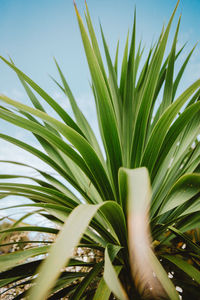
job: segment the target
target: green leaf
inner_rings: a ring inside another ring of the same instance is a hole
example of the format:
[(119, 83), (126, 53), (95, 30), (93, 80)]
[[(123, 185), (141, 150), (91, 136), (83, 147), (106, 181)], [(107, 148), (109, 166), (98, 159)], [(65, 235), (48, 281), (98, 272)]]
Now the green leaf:
[(22, 232), (29, 231), (38, 232), (42, 232), (54, 234), (57, 234), (59, 230), (52, 228), (48, 227), (36, 226), (19, 226), (21, 227), (16, 227), (3, 230), (0, 231), (0, 233), (15, 232)]
[(13, 267), (31, 257), (33, 257), (39, 255), (45, 254), (48, 252), (49, 248), (49, 246), (42, 246), (44, 247), (40, 247), (29, 249), (27, 249), (11, 253), (2, 255), (0, 255), (0, 270), (1, 272), (9, 269)]
[(113, 230), (119, 241), (120, 245), (124, 246), (126, 249), (127, 245), (127, 236), (126, 221), (122, 210), (120, 206), (112, 201), (108, 201), (107, 200), (106, 205), (102, 205), (100, 209), (100, 212), (102, 212), (106, 219), (112, 227)]
[(200, 272), (194, 267), (183, 259), (181, 256), (177, 255), (167, 255), (165, 254), (160, 256), (170, 261), (171, 262), (187, 274), (192, 278), (199, 284), (200, 284)]
[[(57, 238), (56, 243), (52, 247), (49, 252), (48, 258), (47, 258), (39, 271), (40, 275), (36, 280), (36, 283), (30, 293), (30, 299), (43, 299), (47, 295), (54, 283), (59, 274), (61, 268), (68, 264), (69, 260), (73, 253), (72, 251), (75, 246), (77, 246), (81, 238), (95, 214), (99, 209), (113, 204), (112, 210), (119, 205), (111, 201), (108, 201), (99, 205), (80, 205), (74, 209), (67, 219), (61, 231)], [(119, 221), (116, 214), (114, 209), (113, 211), (115, 216), (115, 224)]]
[[(102, 162), (104, 162), (104, 160), (102, 154), (95, 136), (88, 122), (83, 114), (79, 108), (73, 95), (65, 78), (56, 60), (55, 61), (56, 65), (62, 81), (64, 88), (63, 90), (64, 92), (67, 96), (70, 102), (74, 115), (76, 119), (77, 123), (81, 129), (87, 139), (92, 146), (94, 147), (98, 154)], [(55, 80), (54, 81), (60, 86)]]
[(103, 32), (102, 27), (101, 28), (101, 32), (104, 48), (105, 53), (109, 71), (109, 80), (111, 93), (112, 99), (111, 97), (112, 103), (114, 108), (117, 121), (117, 124), (119, 128), (120, 136), (121, 138), (121, 133), (122, 127), (121, 129), (122, 123), (122, 102), (118, 87), (117, 82), (117, 78), (112, 62), (106, 42)]
[(193, 251), (199, 255), (200, 255), (200, 246), (192, 241), (187, 235), (181, 232), (182, 231), (172, 226), (168, 226), (168, 229), (173, 232), (176, 236), (180, 237), (187, 243), (188, 247), (190, 247)]
[(118, 278), (118, 275), (113, 265), (112, 264), (112, 260), (113, 256), (112, 252), (112, 248), (108, 245), (105, 250), (105, 258), (104, 277), (105, 282), (109, 288), (113, 293), (119, 300), (128, 300), (128, 297), (121, 284)]
[[(30, 168), (35, 171), (40, 175), (46, 179), (50, 184), (49, 186), (48, 183), (41, 183), (42, 181), (35, 178), (29, 177), (32, 181), (33, 180), (43, 186), (53, 187), (63, 193), (71, 199), (73, 199), (75, 202), (80, 203), (80, 201), (66, 186), (57, 179), (51, 175), (39, 169), (34, 167), (31, 165), (18, 162), (14, 161), (10, 161), (0, 160), (0, 163), (7, 163), (20, 166), (26, 167)], [(63, 178), (64, 177), (62, 172), (60, 175), (62, 174)], [(23, 178), (25, 178), (21, 176), (21, 175), (19, 176)], [(28, 146), (27, 143), (26, 145)], [(27, 179), (27, 176), (26, 177)]]
[[(143, 86), (143, 90), (141, 96), (140, 94), (141, 99), (140, 106), (138, 114), (131, 146), (131, 167), (136, 167), (140, 166), (142, 155), (144, 148), (146, 137), (147, 130), (147, 126), (150, 121), (149, 118), (149, 114), (152, 109), (152, 105), (154, 105), (153, 100), (158, 78), (159, 78), (159, 73), (162, 62), (164, 55), (165, 50), (170, 29), (179, 1), (178, 1), (176, 6), (170, 19), (166, 29), (161, 36), (153, 55), (149, 68), (147, 77)], [(146, 166), (146, 164), (141, 164)]]
[(8, 135), (0, 134), (0, 138), (1, 138), (25, 150), (39, 158), (50, 166), (55, 170), (64, 178), (70, 183), (82, 194), (85, 199), (89, 199), (87, 195), (73, 179), (58, 165), (48, 156), (39, 150), (31, 146), (30, 145)]
[(81, 298), (82, 296), (88, 286), (96, 277), (100, 272), (102, 270), (103, 262), (104, 261), (97, 263), (85, 277), (78, 286), (73, 294), (72, 293), (71, 299), (76, 300), (82, 299)]
[(37, 197), (46, 202), (56, 203), (73, 207), (73, 208), (77, 205), (73, 200), (69, 198), (64, 194), (60, 192), (53, 189), (48, 188), (34, 185), (17, 183), (0, 183), (0, 190), (7, 191), (16, 192), (22, 195), (25, 194), (29, 195), (29, 197)]
[[(4, 286), (6, 286), (13, 282), (14, 282), (21, 279), (21, 276), (17, 276), (19, 277), (5, 278), (7, 279), (0, 279), (0, 288)], [(1, 292), (0, 296), (2, 294)]]
[(72, 210), (68, 208), (60, 205), (45, 203), (33, 203), (29, 204), (23, 204), (11, 206), (5, 207), (1, 209), (3, 210), (15, 208), (24, 207), (37, 207), (45, 209), (48, 212), (52, 215), (59, 219), (60, 220), (64, 222), (71, 211)]
[(108, 300), (110, 296), (111, 292), (111, 290), (110, 290), (105, 282), (104, 278), (102, 278), (99, 283), (94, 296), (93, 299), (94, 300), (102, 299), (103, 300)]
[[(108, 199), (112, 199), (112, 193), (109, 181), (108, 180), (106, 172), (93, 148), (90, 145), (84, 138), (68, 126), (53, 118), (41, 111), (34, 109), (23, 104), (8, 98), (8, 97), (1, 95), (0, 98), (5, 102), (24, 111), (29, 112), (36, 116), (45, 120), (57, 129), (72, 143), (81, 154), (85, 160), (82, 159), (78, 153), (74, 150), (65, 142), (48, 130), (40, 125), (11, 113), (7, 112), (0, 111), (0, 116), (6, 120), (15, 124), (31, 131), (41, 136), (59, 149), (74, 161), (86, 174), (91, 180), (93, 182), (95, 178), (100, 171), (100, 176), (98, 181), (95, 180), (98, 190), (105, 187), (106, 197)], [(93, 175), (91, 173), (87, 167), (91, 168)], [(102, 186), (100, 183), (102, 180)]]
[[(94, 29), (92, 23), (88, 8), (86, 1), (85, 0), (86, 11), (85, 16), (87, 24), (87, 25), (89, 32), (92, 44), (93, 50), (97, 59), (98, 63), (103, 75), (104, 79), (106, 82), (107, 85), (107, 79), (105, 70), (100, 51), (97, 40)], [(76, 10), (76, 5), (75, 8)], [(76, 11), (77, 13), (77, 10)]]
[(144, 165), (148, 167), (150, 174), (154, 171), (153, 170), (155, 164), (162, 144), (171, 124), (181, 108), (188, 99), (195, 91), (200, 85), (200, 80), (198, 80), (193, 84), (185, 91), (181, 94), (175, 102), (170, 105), (160, 118), (158, 122), (156, 124), (152, 132), (145, 150), (142, 161), (142, 165)]
[(126, 80), (127, 68), (128, 52), (128, 45), (129, 37), (129, 33), (128, 31), (127, 35), (125, 47), (124, 52), (122, 63), (121, 71), (120, 86), (120, 91), (123, 102), (124, 102), (125, 92), (125, 86)]
[[(166, 167), (170, 166), (172, 170), (177, 168), (176, 164), (181, 162), (187, 154), (192, 144), (197, 137), (199, 133), (200, 126), (199, 122), (200, 112), (200, 103), (198, 102), (193, 104), (184, 110), (184, 111), (174, 122), (169, 129), (167, 134), (164, 140), (161, 148), (159, 152), (159, 157), (154, 168), (152, 177), (154, 178), (154, 173), (158, 177), (160, 177), (160, 182), (164, 181), (163, 180), (158, 171), (159, 171), (165, 168), (165, 164), (169, 164)], [(175, 147), (175, 151), (173, 150)]]
[(123, 169), (120, 171), (125, 173), (127, 185), (127, 212), (128, 228), (129, 246), (130, 264), (133, 278), (135, 281), (136, 286), (143, 298), (149, 296), (157, 298), (166, 297), (166, 293), (171, 299), (179, 299), (175, 288), (160, 263), (151, 249), (151, 245), (149, 223), (149, 211), (151, 196), (151, 190), (148, 172), (146, 168), (132, 169), (134, 170), (127, 169)]
[(132, 137), (133, 125), (133, 119), (135, 118), (134, 111), (135, 104), (134, 100), (134, 89), (135, 85), (134, 81), (135, 63), (135, 50), (136, 28), (136, 10), (135, 8), (134, 16), (134, 20), (132, 34), (130, 49), (128, 59), (125, 77), (124, 101), (123, 108), (123, 127), (122, 131), (123, 141), (123, 147), (124, 165), (128, 167), (130, 166), (130, 152), (129, 150), (131, 146)]
[(160, 214), (164, 213), (174, 208), (179, 206), (187, 201), (200, 192), (200, 174), (187, 174), (183, 176), (175, 183), (170, 192), (163, 203), (159, 213)]
[(181, 18), (180, 16), (178, 23), (175, 34), (173, 42), (171, 51), (169, 57), (168, 62), (168, 66), (166, 72), (165, 86), (164, 88), (163, 99), (161, 103), (161, 107), (160, 114), (162, 114), (165, 109), (172, 103), (173, 84), (174, 66), (175, 62), (175, 58), (176, 48), (178, 34), (180, 23)]
[(115, 58), (114, 67), (116, 75), (117, 78), (118, 72), (118, 62), (119, 48), (119, 41), (118, 39), (117, 45)]
[(30, 300), (35, 299), (41, 300), (45, 298), (53, 285), (60, 272), (60, 269), (65, 266), (68, 262), (73, 253), (73, 249), (79, 242), (90, 221), (96, 212), (99, 206), (85, 205), (81, 205), (75, 208), (68, 218), (60, 233), (57, 238), (56, 242), (50, 250), (48, 257), (45, 262), (42, 266), (39, 271), (40, 276), (36, 279), (36, 283), (30, 291)]
[(13, 278), (13, 276), (19, 277), (24, 276), (30, 276), (34, 274), (37, 268), (41, 262), (43, 260), (35, 260), (30, 262), (19, 264), (18, 264), (10, 269), (0, 273), (0, 280)]
[(0, 60), (1, 59), (16, 72), (18, 76), (28, 83), (46, 102), (55, 110), (65, 123), (81, 134), (81, 131), (77, 125), (71, 118), (63, 108), (51, 97), (41, 88), (26, 75), (21, 71), (12, 63), (11, 63), (4, 58), (5, 57), (0, 56)]
[(175, 97), (175, 96), (178, 86), (183, 74), (186, 67), (196, 47), (196, 45), (195, 45), (185, 60), (178, 73), (173, 85), (173, 92), (172, 99), (176, 98)]
[(92, 47), (81, 17), (75, 5), (75, 8), (78, 22), (87, 59), (96, 95), (97, 105), (97, 109), (99, 116), (99, 124), (106, 153), (108, 162), (110, 167), (110, 171), (112, 175), (112, 179), (115, 189), (116, 196), (118, 193), (118, 188), (117, 175), (118, 169), (122, 163), (122, 156), (121, 147), (118, 128), (116, 117), (111, 101), (110, 95), (101, 69), (98, 60)]

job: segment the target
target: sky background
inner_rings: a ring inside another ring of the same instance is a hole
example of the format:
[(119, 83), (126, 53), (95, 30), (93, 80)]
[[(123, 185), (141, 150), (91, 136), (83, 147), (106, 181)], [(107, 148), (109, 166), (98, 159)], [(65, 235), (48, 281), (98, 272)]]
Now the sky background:
[[(89, 87), (88, 83), (89, 75), (80, 36), (72, 0), (0, 0), (0, 35), (1, 39), (0, 48), (0, 54), (4, 56), (10, 55), (22, 70), (29, 75), (43, 87), (51, 92), (56, 91), (47, 74), (57, 76), (56, 69), (52, 58), (54, 55), (62, 66), (66, 76), (73, 91), (78, 97), (88, 93)], [(120, 39), (121, 50), (121, 54), (125, 40), (127, 30), (132, 27), (134, 8), (136, 4), (137, 14), (137, 36), (139, 40), (141, 37), (147, 46), (159, 35), (163, 23), (167, 22), (176, 3), (176, 0), (92, 0), (87, 0), (88, 4), (97, 35), (100, 41), (99, 26), (99, 18), (102, 24), (112, 55), (118, 39)], [(182, 19), (179, 39), (181, 43), (188, 41), (188, 48), (200, 39), (200, 20), (199, 16), (200, 12), (200, 0), (181, 0), (176, 16), (174, 26), (180, 14), (182, 13)], [(0, 65), (0, 90), (9, 93), (20, 90), (20, 86), (16, 77), (2, 62)], [(76, 0), (78, 7), (82, 16), (84, 16), (84, 0)], [(199, 48), (196, 52), (199, 57)]]
[[(95, 121), (95, 111), (89, 83), (90, 78), (72, 0), (0, 0), (0, 55), (6, 57), (11, 56), (17, 66), (49, 93), (66, 108), (68, 112), (71, 112), (67, 99), (62, 94), (51, 80), (49, 74), (58, 79), (58, 75), (53, 60), (53, 55), (57, 59), (81, 108), (86, 115), (94, 129), (97, 130), (97, 125)], [(167, 22), (176, 4), (176, 0), (88, 0), (87, 2), (98, 39), (100, 42), (99, 19), (102, 25), (112, 57), (114, 57), (114, 53), (118, 39), (120, 40), (119, 62), (120, 62), (128, 28), (132, 28), (134, 9), (135, 5), (137, 10), (137, 42), (142, 38), (143, 43), (148, 48), (159, 35), (163, 24)], [(180, 63), (184, 61), (187, 54), (197, 41), (200, 41), (200, 0), (181, 0), (172, 28), (169, 44), (172, 38), (179, 15), (182, 14), (182, 18), (178, 43), (179, 47), (188, 41), (183, 53), (180, 58)], [(25, 93), (13, 71), (0, 60), (0, 92), (16, 100), (28, 103)], [(13, 146), (0, 140), (0, 159), (9, 159), (26, 162), (42, 167), (42, 164), (28, 154), (18, 150)], [(200, 76), (200, 46), (198, 45), (187, 69), (179, 92)], [(31, 135), (8, 124), (0, 120), (0, 131), (30, 142), (35, 146), (36, 142)], [(13, 173), (13, 166), (0, 164), (0, 173)], [(81, 15), (84, 17), (84, 0), (77, 0), (76, 2)], [(17, 168), (16, 173), (24, 172), (24, 168)], [(102, 45), (100, 41), (101, 50)]]

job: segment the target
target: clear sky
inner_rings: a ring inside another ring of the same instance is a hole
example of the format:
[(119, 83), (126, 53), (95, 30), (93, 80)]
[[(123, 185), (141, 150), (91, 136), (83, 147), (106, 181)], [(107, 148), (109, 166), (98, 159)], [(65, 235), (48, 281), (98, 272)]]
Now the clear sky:
[[(48, 74), (57, 76), (56, 69), (53, 62), (52, 57), (55, 56), (61, 65), (72, 89), (79, 98), (88, 93), (89, 89), (89, 75), (76, 19), (72, 0), (0, 0), (0, 54), (4, 56), (10, 55), (14, 60), (17, 66), (30, 76), (43, 87), (53, 93), (57, 90), (49, 79)], [(89, 0), (87, 1), (94, 24), (100, 40), (99, 29), (99, 18), (103, 27), (112, 54), (118, 39), (120, 39), (121, 51), (128, 28), (132, 27), (134, 6), (136, 5), (137, 11), (138, 38), (142, 38), (147, 46), (157, 37), (161, 29), (163, 23), (167, 21), (176, 3), (176, 0)], [(175, 21), (182, 12), (182, 21), (180, 31), (180, 42), (189, 41), (186, 51), (197, 41), (200, 40), (200, 0), (181, 0)], [(10, 94), (16, 91), (16, 95), (20, 90), (20, 86), (16, 77), (12, 71), (2, 63), (0, 63), (0, 90)], [(84, 16), (84, 0), (76, 0), (78, 7), (82, 16)], [(199, 47), (196, 52), (196, 56), (199, 56)]]
[[(90, 78), (80, 36), (72, 0), (0, 0), (0, 55), (6, 57), (10, 54), (16, 65), (48, 92), (65, 107), (69, 110), (67, 101), (49, 78), (48, 73), (58, 78), (55, 66), (52, 57), (56, 57), (64, 72), (69, 84), (81, 107), (86, 114), (93, 126), (95, 126), (95, 118), (89, 82)], [(100, 41), (99, 18), (102, 25), (112, 56), (118, 40), (120, 40), (120, 58), (128, 29), (132, 27), (134, 10), (135, 5), (137, 10), (137, 38), (143, 40), (147, 47), (159, 36), (163, 23), (167, 22), (176, 4), (176, 0), (88, 0), (87, 2), (97, 35)], [(189, 41), (181, 58), (182, 62), (184, 57), (195, 43), (200, 40), (200, 0), (181, 0), (172, 29), (173, 33), (180, 13), (182, 17), (179, 39), (179, 46)], [(26, 102), (26, 96), (15, 74), (4, 63), (0, 61), (0, 93), (4, 93), (17, 100)], [(182, 83), (182, 89), (200, 76), (200, 46), (197, 46)], [(25, 156), (5, 142), (0, 141), (0, 159), (11, 159), (22, 160), (26, 162), (35, 162), (29, 155)], [(4, 122), (0, 121), (1, 132), (5, 132), (24, 139), (35, 142), (23, 130), (15, 129)], [(84, 18), (84, 0), (76, 0), (80, 13)], [(8, 172), (13, 172), (12, 168), (7, 168)], [(0, 172), (4, 171), (0, 166)]]

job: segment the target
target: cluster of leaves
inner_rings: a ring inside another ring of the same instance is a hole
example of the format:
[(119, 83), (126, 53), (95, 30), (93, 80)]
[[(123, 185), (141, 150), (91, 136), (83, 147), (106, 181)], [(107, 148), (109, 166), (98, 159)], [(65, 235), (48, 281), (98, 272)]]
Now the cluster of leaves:
[[(0, 241), (4, 246), (0, 246), (0, 254), (4, 254), (9, 253), (27, 248), (27, 247), (31, 247), (28, 235), (28, 232), (11, 232), (10, 234), (6, 233), (1, 235), (1, 237)], [(2, 300), (6, 300), (23, 292), (24, 290), (24, 286), (19, 284), (16, 285), (15, 282), (0, 288), (0, 293)], [(9, 218), (9, 219), (2, 218), (1, 221), (0, 225), (0, 229), (1, 231), (12, 227), (13, 223), (13, 220)], [(20, 223), (15, 222), (14, 226), (18, 225)]]
[[(174, 70), (175, 64), (184, 47), (177, 51), (176, 46), (180, 22), (179, 18), (171, 49), (165, 59), (165, 50), (176, 7), (167, 26), (163, 28), (156, 44), (151, 47), (143, 66), (142, 57), (144, 50), (140, 44), (136, 48), (136, 16), (135, 16), (130, 44), (127, 36), (121, 68), (118, 68), (118, 44), (113, 64), (102, 29), (101, 31), (108, 71), (107, 76), (87, 6), (85, 14), (89, 35), (79, 13), (75, 5), (78, 22), (91, 76), (91, 84), (96, 106), (99, 127), (104, 148), (103, 153), (92, 129), (79, 107), (57, 62), (56, 65), (61, 79), (61, 83), (53, 79), (69, 100), (74, 114), (74, 119), (49, 95), (10, 61), (0, 57), (18, 76), (35, 108), (33, 108), (2, 95), (0, 97), (4, 104), (0, 108), (0, 117), (14, 125), (31, 131), (45, 151), (42, 151), (14, 137), (0, 133), (1, 138), (31, 153), (53, 168), (59, 177), (27, 165), (41, 175), (41, 180), (29, 176), (1, 175), (0, 197), (4, 198), (13, 195), (26, 197), (34, 203), (20, 206), (39, 208), (34, 212), (44, 216), (61, 227), (22, 226), (2, 231), (6, 233), (13, 231), (37, 231), (51, 233), (57, 235), (56, 241), (52, 246), (46, 245), (0, 256), (0, 286), (21, 280), (25, 283), (34, 283), (28, 292), (31, 300), (56, 299), (66, 296), (70, 299), (175, 299), (180, 299), (175, 286), (184, 287), (184, 299), (192, 293), (194, 299), (198, 299), (198, 290), (200, 283), (200, 245), (189, 237), (185, 232), (199, 227), (200, 191), (200, 144), (198, 137), (200, 130), (200, 80), (196, 81), (177, 97), (176, 92), (185, 69), (194, 49), (191, 50), (175, 77)], [(98, 262), (85, 262), (72, 256), (74, 247), (92, 249), (102, 254), (103, 259)], [(43, 98), (58, 115), (61, 121), (57, 120), (46, 113), (36, 94)], [(2, 180), (16, 178), (33, 180), (33, 184), (8, 182)], [(71, 272), (64, 269), (71, 266), (85, 267), (87, 272)], [(36, 256), (35, 261), (27, 263), (25, 259)], [(42, 260), (36, 257), (47, 253), (48, 257)], [(22, 163), (13, 161), (9, 163), (26, 166)], [(20, 299), (24, 297), (23, 293), (13, 299)], [(168, 272), (174, 275), (169, 279)]]
[[(7, 253), (22, 249), (27, 245), (25, 244), (30, 242), (29, 241), (28, 233), (18, 232), (12, 232), (9, 234), (2, 234), (0, 239), (0, 243), (3, 243), (4, 246), (0, 247), (0, 253)], [(2, 231), (8, 229), (12, 227), (12, 228), (16, 226), (22, 222), (16, 222), (9, 218), (6, 222), (4, 218), (1, 219), (3, 219), (1, 223), (0, 224), (0, 231)], [(17, 242), (18, 242), (18, 244), (14, 243)], [(14, 223), (14, 224), (11, 223), (15, 222)]]

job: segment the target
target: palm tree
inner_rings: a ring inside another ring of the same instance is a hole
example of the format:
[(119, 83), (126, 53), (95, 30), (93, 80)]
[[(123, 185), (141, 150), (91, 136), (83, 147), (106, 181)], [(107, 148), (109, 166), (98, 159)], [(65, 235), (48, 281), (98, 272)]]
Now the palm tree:
[[(130, 44), (127, 36), (121, 68), (118, 68), (118, 46), (113, 64), (102, 29), (101, 30), (108, 71), (107, 75), (99, 48), (87, 6), (85, 14), (89, 35), (75, 4), (76, 14), (91, 76), (91, 85), (94, 96), (99, 126), (104, 149), (102, 150), (93, 131), (78, 105), (56, 60), (55, 62), (62, 82), (54, 81), (69, 99), (74, 115), (74, 119), (49, 95), (10, 61), (0, 57), (16, 73), (24, 87), (34, 107), (28, 106), (2, 95), (0, 97), (4, 104), (0, 108), (0, 117), (14, 125), (32, 132), (45, 151), (39, 150), (31, 145), (14, 137), (0, 133), (1, 138), (33, 154), (55, 170), (58, 177), (29, 165), (41, 175), (40, 180), (29, 176), (1, 175), (0, 197), (4, 198), (11, 195), (22, 196), (32, 200), (32, 204), (22, 205), (37, 208), (36, 212), (53, 222), (58, 227), (22, 226), (3, 231), (4, 234), (13, 231), (39, 231), (56, 235), (55, 243), (42, 245), (25, 250), (0, 256), (0, 286), (19, 281), (33, 286), (27, 290), (31, 300), (50, 299), (60, 299), (65, 296), (69, 299), (179, 299), (178, 289), (184, 300), (190, 295), (194, 299), (199, 299), (200, 268), (200, 246), (186, 233), (199, 227), (200, 191), (200, 143), (198, 139), (200, 127), (200, 80), (196, 81), (180, 95), (176, 96), (177, 89), (187, 64), (194, 50), (191, 51), (175, 77), (174, 66), (184, 47), (177, 51), (176, 47), (180, 21), (179, 19), (171, 48), (165, 60), (164, 55), (170, 29), (178, 3), (166, 28), (163, 28), (156, 44), (150, 48), (143, 66), (141, 60), (144, 50), (140, 44), (136, 48), (136, 14), (135, 16)], [(42, 97), (59, 116), (60, 121), (47, 114), (36, 95)], [(89, 251), (100, 257), (89, 262), (81, 259), (77, 252), (82, 250), (85, 254)], [(6, 179), (22, 178), (21, 183), (2, 182)], [(23, 183), (24, 178), (32, 179), (33, 184)], [(24, 297), (23, 293), (14, 299), (20, 299)], [(11, 164), (20, 164), (12, 160)], [(32, 262), (26, 260), (35, 257)]]

